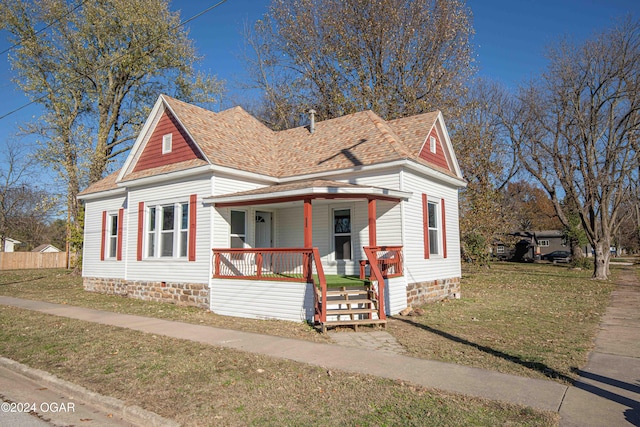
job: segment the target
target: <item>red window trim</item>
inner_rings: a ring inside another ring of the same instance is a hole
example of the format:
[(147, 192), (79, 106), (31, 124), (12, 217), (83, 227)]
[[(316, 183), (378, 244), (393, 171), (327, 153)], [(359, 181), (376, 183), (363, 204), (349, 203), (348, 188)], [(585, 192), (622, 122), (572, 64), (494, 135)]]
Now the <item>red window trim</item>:
[(429, 243), (428, 214), (428, 204), (427, 195), (423, 193), (422, 196), (423, 221), (423, 231), (424, 253), (424, 259), (429, 259), (430, 257)]
[(107, 211), (103, 211), (102, 214), (102, 218), (101, 239), (100, 258), (101, 262), (105, 260), (105, 247), (106, 243), (107, 221)]
[(118, 240), (117, 245), (116, 260), (120, 261), (122, 260), (123, 244), (123, 224), (124, 212), (124, 208), (120, 208), (118, 212), (118, 221), (117, 238)]
[(446, 231), (446, 225), (445, 204), (445, 200), (441, 198), (441, 205), (442, 225), (441, 227), (442, 231), (443, 253), (443, 257), (447, 259), (447, 252)]
[(142, 261), (143, 255), (143, 242), (144, 220), (144, 214), (145, 206), (144, 202), (139, 202), (138, 207), (138, 217), (137, 240), (137, 261)]
[(188, 234), (189, 232), (188, 255), (188, 261), (196, 261), (196, 235), (197, 213), (196, 211), (197, 207), (197, 195), (193, 193), (190, 197), (189, 206), (189, 227)]

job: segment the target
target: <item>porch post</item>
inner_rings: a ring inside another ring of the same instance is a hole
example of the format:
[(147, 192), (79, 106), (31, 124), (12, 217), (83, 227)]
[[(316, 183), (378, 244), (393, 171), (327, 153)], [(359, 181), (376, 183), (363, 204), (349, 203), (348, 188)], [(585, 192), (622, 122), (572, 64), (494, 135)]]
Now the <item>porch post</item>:
[(376, 247), (377, 245), (376, 217), (376, 199), (370, 198), (368, 201), (368, 220), (369, 242), (369, 247)]
[(312, 240), (312, 206), (311, 199), (304, 199), (304, 248), (312, 248), (313, 243)]

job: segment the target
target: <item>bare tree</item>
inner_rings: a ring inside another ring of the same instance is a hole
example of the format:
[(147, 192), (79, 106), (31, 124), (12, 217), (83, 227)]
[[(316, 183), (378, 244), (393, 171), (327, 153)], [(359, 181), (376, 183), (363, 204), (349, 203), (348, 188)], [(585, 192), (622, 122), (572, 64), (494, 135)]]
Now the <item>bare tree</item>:
[(469, 9), (460, 0), (384, 0), (372, 2), (368, 0), (273, 0), (268, 12), (248, 33), (247, 42), (250, 52), (248, 66), (254, 85), (265, 93), (263, 106), (257, 113), (270, 127), (281, 129), (297, 125), (301, 113), (313, 107), (321, 120), (362, 110), (371, 109), (387, 120), (437, 109), (441, 110), (450, 118), (458, 105), (458, 97), (464, 93), (466, 80), (474, 71), (472, 67), (473, 56), (470, 38), (473, 33)]
[(609, 273), (610, 246), (626, 213), (621, 210), (625, 195), (632, 193), (631, 183), (638, 178), (639, 159), (638, 136), (640, 129), (640, 23), (628, 18), (609, 30), (580, 45), (564, 41), (548, 49), (549, 67), (540, 79), (522, 88), (516, 101), (503, 111), (513, 142), (519, 149), (519, 158), (525, 169), (537, 179), (550, 196), (560, 219), (565, 226), (569, 226), (569, 216), (562, 199), (574, 200), (582, 226), (595, 252), (593, 278), (606, 279)]
[(23, 241), (35, 232), (42, 231), (42, 227), (49, 213), (55, 205), (55, 200), (49, 194), (33, 185), (33, 175), (35, 171), (34, 159), (28, 155), (26, 147), (13, 141), (8, 141), (0, 169), (0, 251), (4, 250), (6, 238), (11, 237)]

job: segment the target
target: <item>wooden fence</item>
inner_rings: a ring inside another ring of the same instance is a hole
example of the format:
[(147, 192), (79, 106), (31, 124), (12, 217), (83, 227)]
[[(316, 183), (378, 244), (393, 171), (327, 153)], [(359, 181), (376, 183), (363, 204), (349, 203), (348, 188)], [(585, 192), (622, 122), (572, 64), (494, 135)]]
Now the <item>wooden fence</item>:
[(0, 252), (0, 270), (23, 269), (57, 268), (67, 268), (67, 256), (66, 252), (45, 253), (31, 252)]

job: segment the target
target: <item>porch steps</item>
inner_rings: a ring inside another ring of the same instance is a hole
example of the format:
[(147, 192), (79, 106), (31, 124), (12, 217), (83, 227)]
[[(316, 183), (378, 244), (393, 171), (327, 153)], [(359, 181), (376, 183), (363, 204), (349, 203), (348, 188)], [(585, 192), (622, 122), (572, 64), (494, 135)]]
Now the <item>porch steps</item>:
[(351, 326), (357, 331), (359, 325), (381, 325), (386, 328), (386, 320), (381, 320), (377, 318), (377, 301), (373, 293), (369, 288), (369, 284), (362, 287), (345, 287), (328, 289), (326, 305), (327, 309), (327, 321), (321, 324), (322, 332), (326, 332), (327, 327), (346, 326)]

